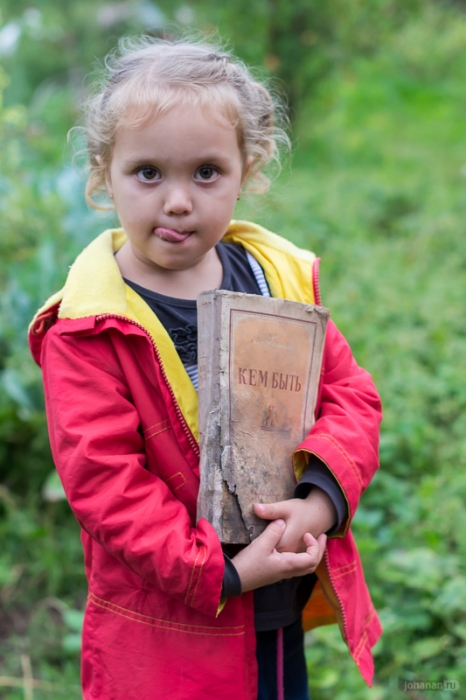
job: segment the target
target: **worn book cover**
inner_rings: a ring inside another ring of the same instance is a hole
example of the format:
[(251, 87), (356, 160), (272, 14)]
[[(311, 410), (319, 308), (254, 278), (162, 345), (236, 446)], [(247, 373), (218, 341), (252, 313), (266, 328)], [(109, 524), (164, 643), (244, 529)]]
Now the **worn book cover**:
[(326, 324), (330, 313), (325, 308), (279, 299), (219, 290), (200, 293), (198, 300), (199, 423), (201, 458), (201, 483), (198, 501), (198, 518), (205, 517), (214, 527), (223, 544), (247, 544), (262, 532), (268, 523), (254, 515), (253, 504), (257, 502), (270, 503), (293, 497), (295, 482), (292, 466), (292, 452), (302, 441), (313, 425), (321, 367)]

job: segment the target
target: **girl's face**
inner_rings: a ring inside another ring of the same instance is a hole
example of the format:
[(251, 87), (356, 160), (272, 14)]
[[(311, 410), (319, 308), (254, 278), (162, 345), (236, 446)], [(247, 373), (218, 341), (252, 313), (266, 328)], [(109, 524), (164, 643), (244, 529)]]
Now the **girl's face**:
[(186, 270), (199, 264), (205, 256), (215, 254), (213, 248), (222, 238), (229, 224), (246, 173), (243, 158), (238, 145), (236, 130), (223, 119), (207, 115), (199, 108), (174, 107), (165, 114), (139, 128), (120, 127), (117, 132), (111, 161), (106, 178), (108, 192), (113, 199), (121, 223), (128, 237), (133, 255), (150, 270)]

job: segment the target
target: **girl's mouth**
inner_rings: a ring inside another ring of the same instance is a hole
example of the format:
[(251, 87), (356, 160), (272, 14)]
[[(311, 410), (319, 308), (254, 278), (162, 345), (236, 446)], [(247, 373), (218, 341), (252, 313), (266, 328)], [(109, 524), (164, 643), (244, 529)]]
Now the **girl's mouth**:
[(179, 231), (161, 227), (154, 228), (154, 233), (161, 239), (173, 243), (179, 243), (184, 241), (194, 232), (190, 231)]

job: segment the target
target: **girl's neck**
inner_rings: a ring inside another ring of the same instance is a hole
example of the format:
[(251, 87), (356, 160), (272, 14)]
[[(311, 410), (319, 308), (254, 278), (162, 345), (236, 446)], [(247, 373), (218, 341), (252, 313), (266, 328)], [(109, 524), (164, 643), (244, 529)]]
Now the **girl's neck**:
[(115, 258), (123, 277), (147, 289), (166, 296), (183, 299), (196, 299), (199, 293), (203, 291), (220, 288), (223, 278), (223, 267), (215, 248), (210, 249), (196, 264), (186, 269), (174, 270), (159, 267), (150, 262), (146, 262), (136, 255), (128, 240), (116, 254)]

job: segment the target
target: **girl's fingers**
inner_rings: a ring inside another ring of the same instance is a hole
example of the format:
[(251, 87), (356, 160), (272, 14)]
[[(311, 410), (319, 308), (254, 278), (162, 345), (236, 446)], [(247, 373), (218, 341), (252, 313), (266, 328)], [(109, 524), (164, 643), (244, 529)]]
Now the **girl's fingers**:
[(326, 546), (327, 536), (324, 534), (319, 535), (317, 539), (313, 537), (309, 532), (304, 535), (304, 540), (307, 548), (304, 556), (311, 557), (312, 561), (312, 565), (315, 569), (320, 562), (324, 554)]
[(307, 548), (313, 546), (317, 543), (318, 543), (325, 548), (327, 537), (324, 533), (320, 534), (316, 540), (311, 533), (305, 533), (304, 538), (303, 538)]
[(275, 549), (282, 536), (285, 529), (285, 521), (281, 519), (277, 519), (270, 523), (263, 532), (255, 541), (255, 547), (262, 547), (266, 553), (269, 553)]
[(320, 562), (325, 552), (326, 536), (321, 535), (316, 539), (308, 533), (304, 536), (307, 547), (306, 552), (296, 554), (292, 553), (284, 553), (280, 555), (282, 558), (282, 565), (284, 565), (286, 572), (285, 577), (301, 576), (313, 572)]
[(287, 501), (283, 502), (279, 502), (270, 504), (254, 504), (254, 511), (256, 515), (263, 519), (270, 520), (275, 520), (279, 518), (287, 517), (288, 514), (286, 505)]
[(272, 521), (260, 536), (233, 558), (233, 562), (239, 574), (244, 592), (287, 578), (304, 575), (313, 572), (321, 560), (325, 550), (326, 535), (321, 535), (316, 539), (308, 532), (304, 537), (306, 552), (296, 554), (291, 552), (279, 553), (276, 549), (285, 529), (286, 525), (282, 519)]

